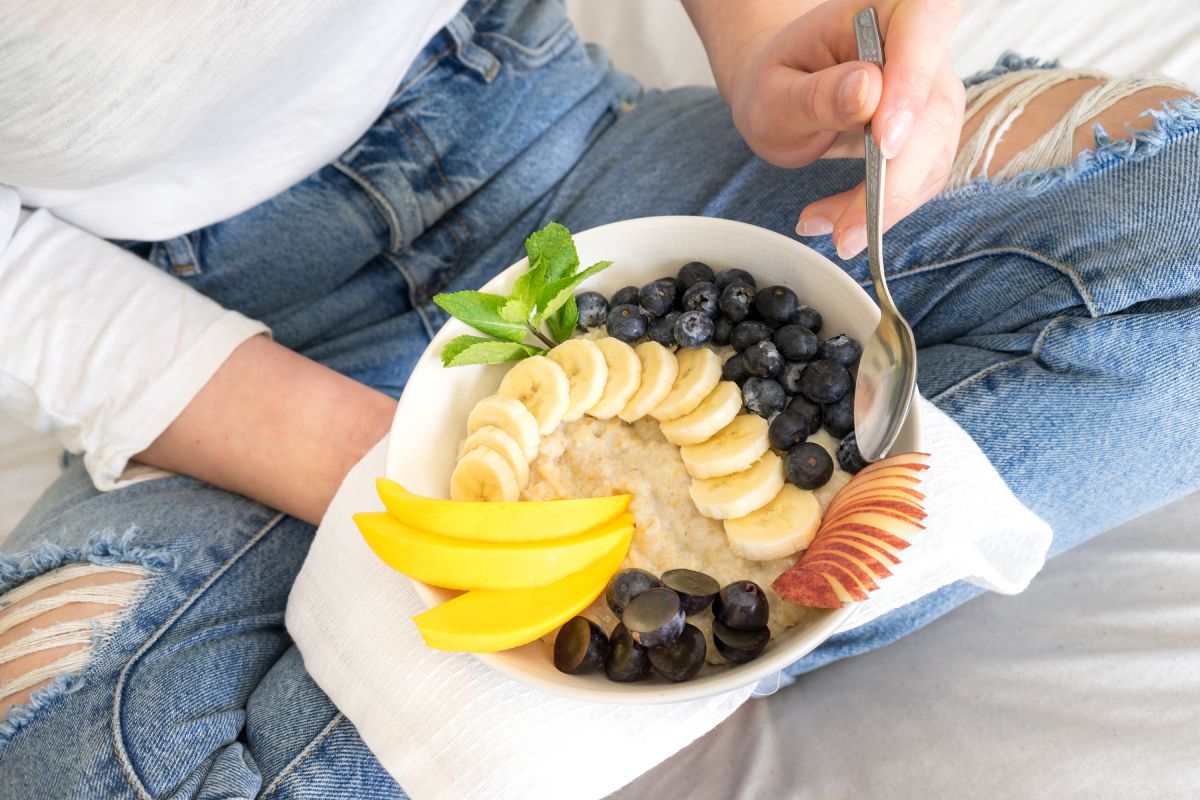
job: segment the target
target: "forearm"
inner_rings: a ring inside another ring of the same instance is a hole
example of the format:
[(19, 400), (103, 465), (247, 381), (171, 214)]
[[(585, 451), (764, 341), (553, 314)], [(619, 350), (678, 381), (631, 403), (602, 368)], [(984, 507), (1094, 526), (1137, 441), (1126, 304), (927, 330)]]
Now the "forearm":
[(683, 0), (683, 4), (705, 47), (718, 89), (728, 103), (738, 67), (746, 64), (749, 55), (757, 54), (771, 37), (784, 27), (812, 9), (822, 4), (823, 0), (740, 0), (736, 3), (725, 0)]
[(254, 337), (239, 346), (177, 419), (136, 459), (150, 465), (193, 476), (313, 523), (318, 522), (348, 470), (388, 431), (396, 405), (394, 399), (301, 356), (263, 337)]

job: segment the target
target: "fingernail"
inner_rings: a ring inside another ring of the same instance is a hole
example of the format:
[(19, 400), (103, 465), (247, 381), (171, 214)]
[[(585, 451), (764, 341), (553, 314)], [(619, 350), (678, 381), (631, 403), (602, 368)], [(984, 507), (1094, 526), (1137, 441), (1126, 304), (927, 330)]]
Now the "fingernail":
[(913, 122), (913, 115), (911, 111), (902, 110), (892, 114), (885, 124), (880, 147), (883, 156), (890, 159), (896, 156), (904, 146), (910, 134)]
[(838, 256), (844, 260), (852, 258), (863, 250), (866, 246), (866, 232), (864, 226), (854, 226), (845, 230), (838, 240), (837, 245)]
[(866, 70), (861, 68), (854, 70), (844, 77), (839, 89), (839, 105), (842, 112), (848, 115), (856, 114), (865, 103), (867, 91), (869, 86), (869, 77)]
[(817, 214), (813, 214), (808, 216), (803, 216), (799, 219), (796, 229), (798, 235), (807, 237), (825, 235), (832, 233), (833, 229), (833, 225), (831, 221)]

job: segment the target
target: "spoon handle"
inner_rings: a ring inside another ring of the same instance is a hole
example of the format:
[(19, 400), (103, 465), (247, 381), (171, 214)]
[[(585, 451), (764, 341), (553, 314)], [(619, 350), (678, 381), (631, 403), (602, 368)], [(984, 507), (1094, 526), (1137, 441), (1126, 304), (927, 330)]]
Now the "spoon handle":
[[(882, 260), (882, 234), (883, 220), (882, 197), (885, 182), (886, 162), (872, 135), (870, 123), (864, 128), (866, 172), (866, 219), (869, 269), (881, 307), (895, 314), (899, 313), (887, 287)], [(882, 46), (876, 14), (874, 8), (867, 8), (860, 12), (855, 18), (855, 32), (858, 49), (859, 60), (874, 63), (882, 69), (884, 63)]]

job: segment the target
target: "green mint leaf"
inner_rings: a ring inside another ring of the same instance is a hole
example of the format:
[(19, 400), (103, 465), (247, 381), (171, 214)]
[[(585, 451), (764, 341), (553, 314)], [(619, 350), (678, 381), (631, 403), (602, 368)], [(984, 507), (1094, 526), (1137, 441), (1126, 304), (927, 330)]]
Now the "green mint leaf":
[(465, 349), (475, 344), (499, 341), (495, 339), (470, 335), (460, 335), (446, 344), (443, 348), (440, 354), (443, 366), (449, 366), (453, 359), (459, 355)]
[(467, 344), (460, 349), (448, 360), (443, 349), (443, 364), (448, 367), (482, 364), (493, 364), (520, 360), (530, 356), (545, 353), (544, 349), (521, 343), (492, 340), (485, 340)]
[(499, 312), (500, 317), (507, 322), (524, 327), (530, 315), (532, 308), (522, 300), (514, 297), (509, 299), (500, 307)]
[(553, 338), (557, 343), (561, 343), (572, 337), (579, 320), (577, 304), (573, 293), (564, 305), (548, 318), (547, 322)]
[(449, 314), (483, 333), (512, 342), (520, 342), (525, 338), (527, 330), (524, 324), (528, 316), (528, 311), (525, 318), (515, 321), (508, 319), (501, 314), (501, 310), (509, 300), (505, 297), (477, 291), (460, 291), (448, 294), (438, 294), (432, 298), (435, 303)]
[(580, 262), (569, 230), (559, 223), (551, 222), (544, 228), (528, 237), (525, 244), (532, 272), (537, 271), (537, 281), (534, 289), (540, 289), (542, 283), (555, 281), (574, 272)]
[(585, 279), (605, 269), (613, 263), (610, 261), (601, 261), (576, 274), (567, 276), (546, 284), (539, 295), (538, 300), (539, 313), (534, 322), (538, 323), (556, 313), (569, 299), (573, 299), (575, 287)]

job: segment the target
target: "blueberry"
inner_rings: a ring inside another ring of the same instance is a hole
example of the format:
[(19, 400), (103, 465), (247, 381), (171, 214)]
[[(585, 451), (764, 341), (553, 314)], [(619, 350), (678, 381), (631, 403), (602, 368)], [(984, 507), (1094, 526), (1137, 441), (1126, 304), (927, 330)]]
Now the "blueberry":
[(610, 680), (618, 682), (632, 682), (642, 680), (650, 673), (650, 665), (647, 649), (634, 641), (630, 633), (620, 622), (611, 632), (609, 654), (605, 664), (605, 673)]
[(553, 653), (553, 660), (557, 669), (567, 674), (586, 674), (602, 667), (607, 659), (609, 652), (609, 639), (600, 627), (593, 622), (581, 616), (575, 616), (561, 627), (555, 639)]
[(723, 290), (728, 286), (736, 282), (741, 282), (746, 284), (753, 288), (757, 286), (756, 280), (751, 274), (744, 270), (736, 268), (729, 268), (717, 273), (714, 281), (718, 289)]
[(747, 631), (754, 631), (766, 626), (769, 618), (769, 602), (762, 588), (752, 581), (742, 580), (729, 584), (721, 589), (714, 601), (713, 608), (715, 618), (734, 630)]
[(837, 401), (826, 405), (823, 410), (824, 426), (829, 433), (836, 438), (841, 439), (854, 430), (854, 392), (850, 391)]
[(647, 648), (664, 647), (672, 644), (683, 630), (685, 623), (685, 614), (680, 596), (672, 589), (662, 587), (648, 590), (634, 597), (626, 607), (621, 616), (621, 620), (632, 636), (635, 642)]
[(804, 442), (814, 430), (809, 424), (809, 420), (799, 413), (785, 410), (780, 413), (771, 421), (768, 431), (770, 445), (779, 451), (787, 451), (794, 446)]
[(693, 286), (702, 282), (712, 282), (716, 279), (714, 272), (710, 266), (702, 262), (694, 261), (682, 266), (677, 274), (678, 289), (684, 293)]
[(836, 451), (836, 458), (842, 469), (854, 475), (865, 467), (868, 463), (858, 448), (855, 434), (851, 432), (842, 439)]
[(813, 402), (802, 396), (796, 396), (790, 402), (787, 407), (788, 411), (796, 412), (804, 416), (809, 425), (811, 432), (815, 432), (820, 429), (822, 423), (823, 413), (821, 405)]
[(647, 331), (647, 336), (652, 340), (666, 347), (672, 347), (677, 344), (674, 331), (675, 324), (682, 313), (678, 311), (672, 311), (650, 324)]
[(809, 329), (797, 324), (786, 324), (774, 331), (772, 339), (779, 349), (784, 358), (790, 361), (811, 361), (816, 355), (820, 345), (818, 337)]
[(857, 340), (844, 334), (840, 334), (820, 343), (818, 354), (820, 358), (832, 360), (847, 368), (854, 366), (859, 360), (862, 354), (862, 346)]
[(800, 304), (788, 320), (788, 323), (797, 324), (809, 329), (814, 333), (818, 333), (822, 327), (823, 321), (820, 313), (814, 309), (806, 305)]
[(613, 307), (609, 312), (606, 323), (607, 331), (609, 335), (627, 343), (635, 342), (647, 331), (648, 323), (644, 310), (640, 306), (629, 304), (621, 304)]
[(780, 384), (774, 380), (766, 377), (753, 376), (746, 379), (742, 386), (743, 398), (746, 409), (765, 418), (770, 419), (776, 413), (782, 410), (786, 401), (786, 396)]
[(802, 395), (815, 402), (825, 404), (834, 403), (851, 390), (852, 382), (850, 374), (843, 366), (829, 359), (820, 359), (810, 363), (801, 376), (800, 385)]
[(698, 628), (686, 623), (684, 629), (674, 642), (668, 646), (651, 649), (648, 654), (651, 665), (656, 673), (673, 682), (683, 682), (695, 676), (704, 665), (707, 647), (704, 635)]
[(744, 320), (733, 325), (730, 337), (730, 343), (738, 352), (742, 352), (751, 346), (760, 342), (771, 338), (771, 329), (767, 324), (756, 320)]
[(789, 397), (795, 396), (800, 393), (800, 380), (804, 371), (808, 365), (807, 362), (786, 361), (778, 379)]
[(639, 304), (640, 288), (635, 286), (626, 286), (614, 293), (610, 300), (610, 307), (625, 304), (631, 304), (635, 305)]
[(753, 308), (755, 297), (755, 288), (749, 284), (742, 282), (735, 282), (722, 289), (719, 301), (719, 309), (734, 322), (739, 322), (748, 318)]
[(706, 346), (712, 338), (715, 326), (713, 320), (700, 311), (691, 310), (682, 312), (675, 324), (674, 335), (677, 342), (682, 347), (695, 349)]
[(740, 386), (746, 379), (750, 377), (750, 373), (746, 369), (741, 354), (735, 354), (725, 361), (722, 371), (722, 379), (735, 382)]
[(788, 322), (799, 306), (798, 299), (794, 291), (784, 286), (774, 285), (763, 289), (757, 293), (755, 304), (759, 317), (767, 321), (782, 324)]
[(656, 319), (668, 313), (674, 306), (675, 300), (675, 289), (673, 280), (669, 283), (663, 280), (656, 280), (642, 287), (639, 293), (639, 304)]
[(827, 451), (817, 443), (805, 442), (791, 448), (784, 457), (784, 471), (786, 479), (802, 489), (813, 490), (825, 485), (831, 477), (833, 470), (833, 462)]
[(682, 308), (686, 311), (694, 310), (702, 312), (711, 319), (715, 319), (719, 313), (719, 292), (714, 284), (707, 282), (700, 282), (691, 287), (683, 294)]
[(763, 340), (749, 347), (743, 351), (742, 356), (745, 368), (751, 375), (769, 377), (777, 377), (783, 369), (783, 359), (774, 343), (769, 340)]
[(607, 585), (605, 595), (606, 603), (617, 617), (621, 616), (625, 608), (633, 598), (651, 589), (661, 586), (659, 579), (651, 573), (645, 570), (634, 568), (628, 568), (619, 571), (611, 577)]
[(605, 323), (609, 307), (606, 299), (600, 293), (592, 291), (579, 293), (575, 298), (579, 316), (578, 323), (581, 330), (588, 330), (597, 328)]
[(713, 339), (713, 343), (717, 345), (724, 346), (730, 344), (733, 322), (726, 317), (722, 315), (715, 322)]

